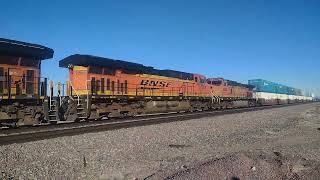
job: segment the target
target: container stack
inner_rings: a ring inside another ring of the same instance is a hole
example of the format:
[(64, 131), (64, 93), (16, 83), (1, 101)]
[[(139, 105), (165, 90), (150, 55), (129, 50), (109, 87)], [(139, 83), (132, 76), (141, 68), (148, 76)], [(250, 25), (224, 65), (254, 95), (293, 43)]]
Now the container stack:
[(268, 103), (272, 104), (277, 103), (293, 103), (295, 102), (308, 100), (311, 97), (303, 96), (302, 90), (291, 87), (281, 84), (261, 79), (254, 79), (248, 81), (248, 84), (254, 86), (254, 97), (257, 99), (264, 99)]

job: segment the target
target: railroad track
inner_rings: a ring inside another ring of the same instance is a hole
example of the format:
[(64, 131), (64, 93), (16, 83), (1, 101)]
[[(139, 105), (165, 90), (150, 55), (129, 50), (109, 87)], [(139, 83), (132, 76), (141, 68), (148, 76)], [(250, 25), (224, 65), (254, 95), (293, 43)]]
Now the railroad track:
[(174, 113), (157, 115), (144, 116), (133, 118), (120, 119), (112, 120), (107, 120), (93, 121), (78, 123), (71, 123), (61, 124), (46, 126), (26, 127), (17, 129), (0, 130), (0, 145), (10, 144), (17, 143), (21, 143), (46, 139), (64, 136), (69, 136), (87, 133), (99, 132), (101, 131), (112, 130), (131, 127), (148, 125), (161, 123), (165, 123), (177, 121), (182, 121), (205, 117), (246, 112), (290, 106), (300, 104), (292, 104), (288, 105), (280, 105), (270, 106), (256, 107), (244, 108), (221, 110), (217, 110), (197, 112)]

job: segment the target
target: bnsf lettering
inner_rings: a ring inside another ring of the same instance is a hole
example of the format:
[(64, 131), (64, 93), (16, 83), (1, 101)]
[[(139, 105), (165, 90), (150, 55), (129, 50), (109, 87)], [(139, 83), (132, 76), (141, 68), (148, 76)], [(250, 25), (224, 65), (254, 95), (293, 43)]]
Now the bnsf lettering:
[(169, 85), (170, 84), (162, 81), (160, 83), (161, 88), (162, 87), (168, 87)]
[(150, 85), (153, 86), (157, 86), (158, 85), (158, 81), (150, 81)]
[(171, 84), (170, 83), (163, 81), (158, 81), (150, 80), (152, 81), (146, 80), (142, 80), (140, 84), (140, 85), (147, 86), (154, 86), (163, 87), (167, 87)]
[(143, 86), (148, 85), (149, 81), (150, 80), (142, 80), (140, 84), (141, 85), (145, 85)]

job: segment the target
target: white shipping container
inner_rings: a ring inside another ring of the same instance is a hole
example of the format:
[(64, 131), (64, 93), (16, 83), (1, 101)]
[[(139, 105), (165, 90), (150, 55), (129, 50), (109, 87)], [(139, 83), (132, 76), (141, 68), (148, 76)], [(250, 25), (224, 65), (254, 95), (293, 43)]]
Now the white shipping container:
[(263, 92), (254, 92), (253, 94), (253, 98), (257, 99), (274, 100), (292, 100), (290, 101), (298, 100), (311, 101), (312, 99), (312, 97), (303, 96), (289, 95), (283, 94), (279, 94)]
[(289, 98), (288, 95), (284, 94), (266, 93), (268, 92), (257, 92), (253, 93), (253, 98), (258, 99), (272, 100), (276, 100), (278, 99), (283, 100), (287, 100)]

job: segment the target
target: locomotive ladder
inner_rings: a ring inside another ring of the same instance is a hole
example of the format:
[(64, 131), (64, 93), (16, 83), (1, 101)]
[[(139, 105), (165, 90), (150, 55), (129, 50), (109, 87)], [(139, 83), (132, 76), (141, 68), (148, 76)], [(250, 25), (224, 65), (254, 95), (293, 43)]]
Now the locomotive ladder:
[[(77, 101), (76, 107), (77, 113), (77, 121), (79, 121), (87, 119), (88, 114), (89, 98), (89, 92), (87, 93), (87, 97), (86, 99), (80, 98), (80, 97), (78, 93), (74, 88), (70, 80), (69, 82), (73, 92), (75, 92), (76, 97)], [(69, 97), (73, 100), (74, 100), (74, 96), (73, 98), (72, 92), (70, 95), (72, 95)], [(88, 85), (88, 80), (87, 82), (87, 87)]]
[(78, 119), (76, 120), (80, 121), (78, 120), (83, 120), (87, 119), (87, 110), (86, 105), (87, 103), (85, 99), (81, 99), (79, 98), (77, 105), (77, 113)]
[[(55, 124), (62, 120), (63, 121), (69, 119), (65, 119), (59, 113), (59, 108), (61, 107), (62, 103), (61, 88), (61, 84), (57, 82), (57, 97), (53, 96), (53, 91), (54, 85), (52, 81), (51, 80), (49, 85), (50, 89), (50, 94), (48, 100), (49, 100), (48, 107), (48, 112), (47, 121), (52, 124)], [(89, 100), (89, 97), (86, 98), (88, 99), (84, 99), (80, 98), (80, 97), (75, 89), (73, 89), (76, 95), (77, 96), (69, 95), (70, 99), (75, 102), (77, 102), (73, 105), (76, 106), (76, 111), (77, 117), (76, 121), (87, 119), (88, 113), (87, 109)], [(71, 84), (70, 82), (71, 87), (73, 88)]]
[(49, 123), (54, 124), (58, 123), (59, 117), (58, 111), (61, 104), (60, 85), (60, 83), (58, 83), (58, 92), (58, 97), (54, 97), (53, 94), (53, 90), (54, 84), (53, 86), (53, 81), (50, 81), (49, 86), (50, 90), (49, 101), (48, 118)]
[(48, 114), (48, 116), (49, 120), (48, 118), (49, 123), (55, 124), (57, 123), (59, 119), (58, 116), (59, 118), (58, 113), (58, 109), (60, 106), (59, 101), (57, 101), (57, 99), (53, 97), (51, 97), (49, 101), (51, 102), (49, 102), (50, 104)]

